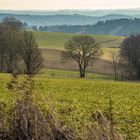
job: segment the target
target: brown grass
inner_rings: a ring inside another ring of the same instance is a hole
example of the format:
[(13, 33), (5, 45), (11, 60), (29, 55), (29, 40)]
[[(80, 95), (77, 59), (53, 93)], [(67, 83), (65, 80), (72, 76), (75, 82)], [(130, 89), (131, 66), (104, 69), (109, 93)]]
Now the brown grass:
[[(66, 63), (62, 63), (61, 58), (62, 51), (60, 50), (43, 49), (41, 49), (42, 54), (43, 56), (44, 62), (44, 66), (45, 68), (58, 69), (67, 70), (71, 70), (73, 71), (78, 70), (78, 66), (76, 62), (70, 61)], [(112, 62), (104, 59), (96, 59), (93, 66), (89, 67), (88, 70), (90, 72), (98, 73), (103, 74), (111, 74), (112, 76), (113, 72), (113, 66)]]

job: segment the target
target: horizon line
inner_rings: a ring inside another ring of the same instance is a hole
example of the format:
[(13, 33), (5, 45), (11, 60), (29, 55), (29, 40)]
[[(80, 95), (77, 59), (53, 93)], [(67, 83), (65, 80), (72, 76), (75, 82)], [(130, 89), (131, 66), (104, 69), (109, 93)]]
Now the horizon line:
[(74, 9), (70, 8), (64, 9), (66, 8), (62, 9), (11, 9), (7, 8), (9, 9), (5, 8), (0, 8), (0, 10), (4, 10), (3, 11), (5, 10), (10, 11), (65, 11), (63, 10), (68, 11), (77, 10), (78, 11), (82, 10), (83, 11), (88, 11), (103, 10), (140, 10), (140, 7), (125, 7), (127, 8), (123, 7), (124, 8), (118, 7), (120, 8), (92, 8), (94, 9), (90, 8), (79, 8), (75, 9), (74, 7)]

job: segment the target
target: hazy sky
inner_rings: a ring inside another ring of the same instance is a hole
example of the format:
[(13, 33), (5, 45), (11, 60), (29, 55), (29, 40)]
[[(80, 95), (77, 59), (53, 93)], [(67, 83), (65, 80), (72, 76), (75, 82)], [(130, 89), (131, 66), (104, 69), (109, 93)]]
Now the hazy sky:
[(30, 9), (50, 10), (65, 9), (103, 9), (126, 8), (140, 7), (140, 0), (0, 0), (0, 9), (21, 9), (19, 10)]

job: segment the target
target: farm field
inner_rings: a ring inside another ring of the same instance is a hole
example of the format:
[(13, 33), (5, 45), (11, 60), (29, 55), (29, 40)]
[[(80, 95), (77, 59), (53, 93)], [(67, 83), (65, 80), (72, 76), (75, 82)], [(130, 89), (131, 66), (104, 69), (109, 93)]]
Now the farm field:
[[(40, 48), (45, 48), (49, 49), (62, 50), (64, 49), (64, 43), (75, 35), (77, 34), (72, 34), (60, 33), (44, 32), (34, 32), (34, 34), (36, 38)], [(108, 35), (90, 35), (92, 36), (96, 39), (95, 40), (101, 44), (101, 47), (109, 47), (113, 48), (115, 47), (119, 47), (122, 41), (125, 37), (116, 36)]]
[[(35, 77), (36, 84), (36, 88), (37, 92), (41, 94), (52, 106), (56, 111), (58, 117), (62, 120), (64, 124), (70, 128), (72, 128), (76, 131), (77, 135), (83, 134), (87, 126), (91, 126), (89, 125), (93, 122), (91, 115), (97, 111), (100, 111), (106, 114), (109, 106), (109, 99), (111, 98), (113, 106), (113, 116), (115, 121), (115, 125), (118, 131), (128, 140), (134, 140), (138, 137), (140, 125), (140, 109), (139, 111), (140, 103), (140, 83), (122, 82), (116, 82), (104, 80), (100, 80), (99, 75), (95, 75), (95, 80), (87, 79), (81, 79), (74, 77), (68, 78), (64, 78), (60, 76), (64, 71), (58, 71), (57, 73), (59, 76), (56, 75), (54, 76), (55, 71), (51, 70), (43, 70), (45, 72)], [(5, 88), (7, 83), (10, 79), (10, 75), (6, 74), (0, 74), (0, 102), (4, 103), (10, 107), (16, 98), (17, 98), (15, 94), (10, 92)], [(68, 72), (67, 76), (71, 74), (76, 75), (76, 72)], [(46, 105), (42, 105), (45, 107)], [(6, 114), (6, 109), (5, 112)]]
[[(74, 34), (57, 33), (39, 32), (34, 32), (34, 34), (36, 38), (40, 48), (41, 49), (44, 60), (44, 67), (47, 68), (54, 69), (69, 70), (73, 70), (77, 71), (78, 69), (77, 64), (73, 62), (65, 63), (65, 64), (61, 62), (61, 56), (62, 52), (64, 49), (64, 45), (66, 41), (74, 36)], [(102, 74), (108, 74), (112, 75), (113, 73), (113, 71), (112, 66), (113, 68), (111, 52), (115, 52), (119, 51), (119, 47), (124, 38), (125, 37), (106, 35), (90, 35), (96, 38), (95, 39), (95, 40), (100, 43), (101, 48), (103, 53), (102, 54), (99, 59), (95, 60), (94, 66), (88, 68), (88, 71), (91, 72)]]
[[(76, 71), (78, 70), (78, 66), (76, 62), (70, 61), (66, 63), (62, 63), (62, 59), (61, 57), (62, 51), (58, 50), (50, 50), (42, 49), (41, 52), (42, 50), (42, 54), (44, 61), (44, 67), (47, 68), (53, 69), (68, 70)], [(104, 59), (95, 59), (94, 64), (93, 66), (88, 67), (88, 71), (91, 72), (97, 73), (100, 74), (111, 74), (111, 76), (114, 72), (113, 70), (113, 66), (112, 62)], [(107, 56), (106, 57), (107, 59)]]

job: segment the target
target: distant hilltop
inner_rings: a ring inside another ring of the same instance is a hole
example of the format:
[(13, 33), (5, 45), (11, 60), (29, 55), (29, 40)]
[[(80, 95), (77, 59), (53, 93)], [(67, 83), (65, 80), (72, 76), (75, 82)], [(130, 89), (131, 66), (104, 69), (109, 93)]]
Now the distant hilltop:
[(33, 10), (27, 11), (5, 10), (0, 10), (0, 20), (7, 16), (14, 16), (26, 25), (27, 25), (27, 28), (35, 30), (43, 31), (48, 32), (54, 32), (75, 33), (96, 34), (103, 34), (120, 35), (124, 36), (125, 35), (136, 34), (140, 34), (140, 8), (134, 8), (136, 9), (131, 9), (103, 10), (71, 10), (45, 11), (37, 11)]
[(127, 18), (128, 19), (140, 18), (140, 10), (97, 10), (93, 11), (89, 10), (81, 10), (83, 11), (77, 10), (70, 10), (52, 11), (22, 11), (4, 10), (0, 10), (0, 20), (1, 20), (6, 16), (13, 16), (17, 18), (23, 22), (25, 22), (30, 26), (43, 26), (48, 25), (46, 26), (55, 25), (91, 25), (95, 24), (99, 21), (104, 21), (108, 20), (121, 19)]
[(89, 16), (103, 16), (111, 14), (115, 14), (128, 15), (135, 16), (140, 14), (140, 7), (136, 8), (122, 9), (104, 9), (96, 10), (98, 9), (92, 10), (80, 10), (76, 9), (66, 10), (0, 10), (0, 13), (15, 14), (23, 14), (38, 15), (49, 15), (64, 14), (72, 14), (70, 15), (77, 14)]

